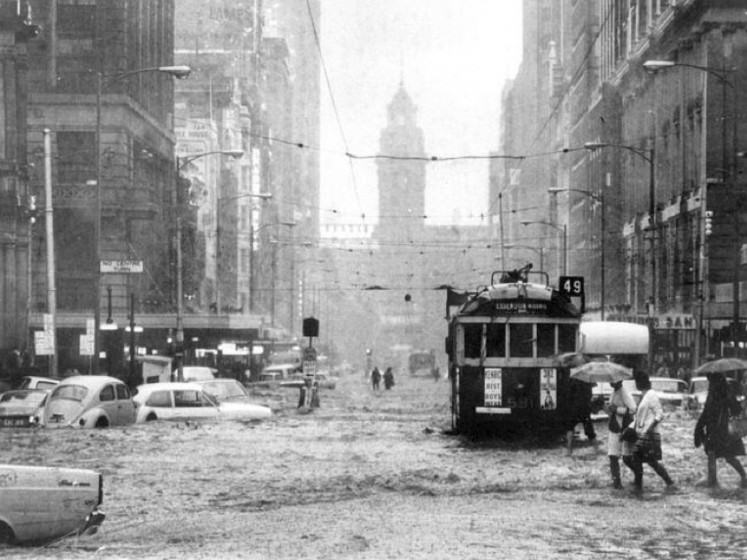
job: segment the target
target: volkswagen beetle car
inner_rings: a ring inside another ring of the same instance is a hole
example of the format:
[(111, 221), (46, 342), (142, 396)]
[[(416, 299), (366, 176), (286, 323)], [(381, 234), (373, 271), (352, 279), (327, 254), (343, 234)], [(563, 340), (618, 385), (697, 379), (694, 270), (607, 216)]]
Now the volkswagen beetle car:
[(260, 419), (270, 417), (272, 413), (269, 407), (240, 401), (224, 400), (219, 402), (216, 398), (204, 390), (202, 386), (195, 382), (188, 383), (171, 382), (140, 385), (137, 389), (134, 400), (138, 407), (137, 416), (137, 422), (147, 422), (161, 419), (168, 420), (203, 419)]
[(0, 428), (6, 427), (30, 427), (38, 424), (48, 395), (49, 391), (40, 389), (16, 389), (0, 394)]
[(134, 424), (136, 416), (136, 408), (128, 388), (120, 379), (103, 375), (82, 375), (65, 378), (50, 393), (44, 411), (42, 423), (47, 427), (56, 427), (71, 426), (88, 428), (92, 427), (101, 428), (112, 426)]
[(103, 483), (101, 474), (92, 470), (54, 467), (14, 465), (2, 464), (0, 468), (0, 544), (44, 543), (67, 535), (93, 533), (106, 517), (97, 509), (103, 500)]

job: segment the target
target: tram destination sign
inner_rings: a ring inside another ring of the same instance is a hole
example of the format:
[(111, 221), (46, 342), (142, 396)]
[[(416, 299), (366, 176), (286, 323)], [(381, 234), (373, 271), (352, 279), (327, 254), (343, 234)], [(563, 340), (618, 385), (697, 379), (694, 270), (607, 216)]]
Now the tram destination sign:
[(105, 273), (142, 273), (144, 269), (143, 262), (142, 260), (100, 260), (100, 272)]
[(495, 312), (501, 313), (520, 314), (548, 314), (548, 302), (542, 301), (518, 301), (512, 300), (510, 301), (497, 301), (493, 303)]

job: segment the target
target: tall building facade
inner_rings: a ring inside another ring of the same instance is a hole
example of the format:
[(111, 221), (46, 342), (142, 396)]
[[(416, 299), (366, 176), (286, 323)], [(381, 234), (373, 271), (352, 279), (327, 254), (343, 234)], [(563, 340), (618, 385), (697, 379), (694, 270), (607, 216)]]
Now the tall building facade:
[[(100, 369), (115, 373), (122, 361), (124, 325), (134, 306), (135, 313), (173, 314), (175, 302), (173, 284), (175, 179), (174, 175), (173, 78), (154, 69), (173, 64), (173, 0), (128, 3), (111, 0), (87, 2), (32, 0), (29, 4), (42, 32), (29, 46), (28, 155), (33, 171), (29, 176), (29, 187), (43, 205), (43, 129), (51, 130), (57, 325), (57, 345), (61, 368), (89, 369), (91, 351), (85, 352), (79, 335), (86, 333), (97, 309), (111, 326), (118, 321), (119, 329), (102, 337), (101, 349), (108, 360)], [(46, 310), (47, 283), (44, 228), (34, 228), (32, 253), (31, 328), (43, 327), (42, 312)], [(99, 272), (99, 261), (143, 263), (142, 273), (114, 271)], [(99, 75), (102, 88), (97, 96)]]
[(0, 66), (4, 70), (0, 79), (0, 185), (0, 380), (6, 376), (6, 359), (15, 348), (19, 351), (29, 350), (28, 320), (29, 316), (28, 298), (30, 279), (29, 261), (32, 254), (30, 242), (33, 224), (36, 219), (34, 192), (29, 189), (26, 128), (28, 95), (28, 43), (35, 38), (39, 30), (26, 9), (20, 10), (17, 2), (3, 1), (0, 5)]
[[(298, 245), (318, 239), (319, 162), (317, 150), (308, 149), (319, 145), (319, 57), (314, 38), (320, 23), (319, 1), (305, 3), (297, 0), (197, 1), (186, 0), (177, 5), (177, 30), (176, 60), (196, 68), (194, 78), (177, 89), (177, 118), (178, 150), (192, 165), (181, 173), (190, 180), (191, 201), (197, 212), (196, 234), (201, 280), (190, 310), (225, 315), (245, 315), (245, 321), (265, 333), (276, 332), (278, 336), (297, 335), (300, 328), (299, 284), (303, 272), (297, 268)], [(242, 152), (237, 160), (227, 152)]]
[[(740, 94), (746, 81), (747, 19), (742, 2), (727, 0), (595, 0), (555, 3), (538, 0), (524, 0), (525, 45), (523, 65), (543, 67), (544, 114), (538, 127), (550, 133), (543, 148), (553, 156), (539, 159), (555, 171), (536, 193), (545, 197), (547, 209), (528, 218), (569, 224), (569, 272), (587, 277), (589, 312), (606, 319), (619, 319), (649, 324), (653, 338), (652, 357), (675, 368), (695, 366), (706, 354), (732, 354), (744, 345), (742, 248), (745, 242), (744, 160), (738, 158), (747, 126), (747, 100)], [(535, 126), (536, 119), (517, 106), (529, 82), (520, 71), (505, 98), (504, 114), (508, 114), (502, 149), (506, 153), (528, 153), (523, 128)], [(494, 174), (501, 192), (533, 192), (522, 163), (520, 174), (513, 169)], [(550, 35), (541, 33), (548, 20), (541, 15), (552, 5), (563, 11)]]

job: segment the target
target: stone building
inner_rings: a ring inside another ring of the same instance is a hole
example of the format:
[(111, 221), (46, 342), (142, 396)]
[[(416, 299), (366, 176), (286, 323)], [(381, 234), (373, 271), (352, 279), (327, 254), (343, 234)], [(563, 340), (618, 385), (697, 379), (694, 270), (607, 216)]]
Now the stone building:
[[(521, 69), (505, 98), (506, 125), (501, 152), (517, 154), (552, 154), (493, 173), (505, 197), (543, 196), (547, 203), (527, 219), (568, 224), (569, 273), (587, 277), (589, 311), (601, 318), (649, 323), (654, 339), (652, 358), (686, 368), (699, 362), (705, 354), (730, 354), (744, 339), (740, 290), (743, 284), (742, 249), (745, 239), (744, 165), (737, 155), (743, 149), (747, 102), (740, 94), (746, 81), (747, 23), (743, 2), (706, 0), (591, 0), (580, 2), (524, 1), (525, 50)], [(532, 91), (539, 100), (539, 117), (524, 110), (523, 101)], [(528, 166), (548, 166), (551, 175), (540, 180), (527, 177)], [(533, 143), (527, 143), (527, 128), (532, 129)], [(555, 18), (546, 17), (550, 10), (560, 11)]]
[(0, 81), (0, 179), (0, 379), (5, 376), (6, 357), (13, 349), (28, 350), (28, 288), (31, 278), (28, 264), (32, 254), (29, 242), (35, 218), (34, 206), (40, 203), (33, 198), (35, 192), (30, 190), (28, 181), (29, 171), (27, 155), (26, 120), (28, 96), (28, 43), (33, 40), (39, 30), (25, 8), (21, 10), (18, 2), (2, 1), (0, 5), (0, 65), (4, 69)]
[[(172, 278), (175, 190), (173, 116), (173, 77), (154, 70), (173, 63), (173, 0), (155, 0), (149, 3), (99, 2), (53, 2), (34, 0), (28, 2), (42, 32), (29, 46), (28, 97), (28, 153), (34, 172), (29, 175), (29, 187), (43, 205), (42, 129), (50, 128), (52, 137), (52, 170), (57, 313), (57, 340), (60, 368), (98, 369), (98, 355), (81, 343), (81, 335), (91, 330), (88, 320), (103, 315), (102, 324), (119, 324), (119, 330), (96, 337), (107, 360), (100, 370), (117, 371), (122, 362), (123, 330), (134, 298), (136, 313), (151, 312), (173, 314), (174, 298)], [(31, 329), (43, 327), (41, 312), (46, 310), (46, 266), (43, 227), (34, 228), (32, 258)], [(98, 272), (99, 260), (113, 262), (142, 261), (144, 273)], [(96, 94), (100, 76), (101, 96)]]

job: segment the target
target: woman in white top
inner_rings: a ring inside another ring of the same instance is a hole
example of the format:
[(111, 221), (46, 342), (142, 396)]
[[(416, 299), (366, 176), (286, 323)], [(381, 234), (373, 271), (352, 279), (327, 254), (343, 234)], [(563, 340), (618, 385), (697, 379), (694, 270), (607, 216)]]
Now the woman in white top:
[(610, 471), (614, 488), (618, 489), (622, 488), (620, 464), (619, 459), (623, 456), (623, 461), (634, 473), (632, 458), (633, 444), (622, 440), (622, 430), (631, 422), (636, 410), (636, 405), (634, 400), (623, 386), (622, 381), (611, 383), (613, 390), (607, 409), (608, 414), (610, 418), (608, 434), (608, 452)]
[(643, 392), (638, 406), (634, 424), (637, 436), (633, 452), (633, 467), (635, 478), (634, 482), (636, 490), (642, 490), (643, 463), (649, 464), (652, 468), (665, 482), (668, 488), (673, 486), (674, 484), (666, 469), (660, 462), (662, 458), (661, 437), (659, 425), (663, 419), (663, 410), (657, 394), (652, 389), (648, 374), (640, 374), (636, 380), (636, 387)]

